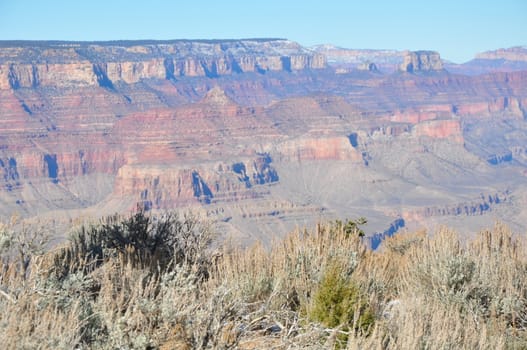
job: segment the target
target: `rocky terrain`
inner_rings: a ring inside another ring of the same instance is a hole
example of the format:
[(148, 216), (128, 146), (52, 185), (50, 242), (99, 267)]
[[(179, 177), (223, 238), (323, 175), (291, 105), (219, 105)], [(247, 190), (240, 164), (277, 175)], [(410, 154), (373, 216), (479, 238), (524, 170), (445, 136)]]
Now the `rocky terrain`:
[(403, 51), (389, 50), (352, 49), (343, 48), (330, 45), (320, 45), (310, 48), (314, 51), (322, 54), (327, 57), (327, 63), (332, 66), (337, 68), (337, 73), (346, 73), (353, 69), (360, 69), (370, 64), (375, 64), (378, 70), (385, 72), (393, 72), (397, 70), (403, 62), (405, 54)]
[[(326, 56), (328, 65), (335, 68), (337, 73), (348, 73), (353, 70), (371, 70), (372, 65), (376, 66), (374, 70), (378, 70), (384, 73), (393, 73), (402, 69), (407, 70), (402, 65), (410, 59), (413, 54), (408, 51), (386, 50), (356, 49), (350, 49), (338, 47), (331, 45), (319, 45), (310, 48), (314, 51)], [(501, 49), (484, 52), (477, 54), (474, 59), (464, 63), (455, 63), (447, 61), (436, 62), (441, 65), (451, 73), (466, 75), (479, 75), (488, 73), (501, 72), (522, 71), (527, 70), (527, 48), (522, 46), (518, 46), (505, 49)]]
[[(444, 223), (470, 231), (479, 229), (500, 218), (518, 230), (525, 230), (527, 195), (527, 71), (479, 68), (484, 74), (474, 74), (476, 69), (455, 68), (443, 62), (437, 52), (338, 52), (356, 65), (335, 64), (335, 50), (310, 50), (284, 39), (255, 39), (251, 40), (77, 43), (73, 42), (0, 42), (0, 215), (4, 220), (15, 214), (26, 218), (43, 217), (65, 224), (80, 217), (96, 217), (113, 212), (127, 212), (139, 206), (152, 211), (176, 208), (194, 208), (216, 221), (221, 231), (232, 234), (241, 242), (270, 238), (296, 225), (303, 226), (323, 218), (368, 217), (367, 234), (390, 234), (406, 227), (430, 227)], [(507, 62), (513, 58), (497, 52)], [(478, 59), (495, 60), (487, 55)]]

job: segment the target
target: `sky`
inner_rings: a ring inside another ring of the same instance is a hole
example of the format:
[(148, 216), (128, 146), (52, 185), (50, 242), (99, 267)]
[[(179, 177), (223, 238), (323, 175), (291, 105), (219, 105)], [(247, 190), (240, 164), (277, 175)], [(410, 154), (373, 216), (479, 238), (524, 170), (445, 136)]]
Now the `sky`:
[(402, 0), (273, 0), (140, 0), (0, 0), (0, 40), (68, 40), (81, 41), (149, 39), (191, 39), (286, 38), (307, 46), (327, 44), (356, 49), (436, 50), (446, 59), (459, 63), (472, 59), (477, 52), (527, 44), (527, 0), (422, 0), (418, 1)]

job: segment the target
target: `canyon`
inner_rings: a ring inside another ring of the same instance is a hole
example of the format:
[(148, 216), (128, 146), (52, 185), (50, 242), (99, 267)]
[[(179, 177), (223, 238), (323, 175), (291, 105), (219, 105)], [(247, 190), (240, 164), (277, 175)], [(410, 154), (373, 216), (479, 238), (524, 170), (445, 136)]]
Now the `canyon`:
[(500, 219), (522, 234), (527, 227), (527, 73), (525, 48), (504, 49), (478, 55), (475, 60), (462, 64), (445, 63), (435, 51), (350, 50), (324, 45), (309, 49), (286, 39), (251, 39), (243, 40), (195, 40), (96, 42), (0, 42), (0, 219), (7, 220), (15, 214), (25, 219), (43, 218), (63, 227), (79, 220), (140, 209), (156, 212), (175, 209), (196, 211), (213, 221), (220, 232), (244, 244), (258, 239), (268, 243), (291, 229), (327, 219), (367, 217), (369, 221), (365, 232), (374, 239), (406, 229), (433, 228), (443, 223), (472, 233)]

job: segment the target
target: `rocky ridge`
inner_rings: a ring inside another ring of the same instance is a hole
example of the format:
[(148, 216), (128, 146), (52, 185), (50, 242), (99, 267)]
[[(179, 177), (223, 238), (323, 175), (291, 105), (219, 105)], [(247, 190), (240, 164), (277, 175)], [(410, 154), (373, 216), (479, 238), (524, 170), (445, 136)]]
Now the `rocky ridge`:
[(336, 67), (341, 70), (350, 69), (355, 69), (363, 67), (369, 63), (374, 64), (382, 71), (393, 72), (403, 63), (405, 52), (393, 50), (380, 50), (358, 49), (350, 49), (338, 47), (331, 45), (319, 45), (317, 46), (311, 47), (312, 50), (326, 56), (327, 58), (328, 65)]
[(478, 59), (496, 60), (521, 61), (527, 61), (527, 47), (523, 46), (516, 46), (518, 47), (513, 47), (506, 49), (500, 49), (492, 51), (489, 51), (477, 54), (475, 58)]
[(455, 73), (475, 75), (493, 72), (500, 72), (523, 71), (527, 70), (527, 47), (519, 46), (505, 49), (501, 49), (484, 52), (477, 54), (473, 60), (462, 64), (452, 64), (450, 63), (446, 65), (448, 70)]
[(84, 43), (56, 42), (46, 45), (35, 46), (30, 42), (4, 42), (0, 49), (0, 89), (34, 88), (38, 86), (63, 87), (92, 86), (97, 85), (110, 88), (117, 83), (133, 84), (143, 79), (174, 79), (180, 77), (214, 77), (248, 72), (289, 71), (308, 69), (321, 69), (326, 67), (325, 56), (310, 51), (291, 41), (278, 39), (262, 40), (204, 41), (130, 42)]

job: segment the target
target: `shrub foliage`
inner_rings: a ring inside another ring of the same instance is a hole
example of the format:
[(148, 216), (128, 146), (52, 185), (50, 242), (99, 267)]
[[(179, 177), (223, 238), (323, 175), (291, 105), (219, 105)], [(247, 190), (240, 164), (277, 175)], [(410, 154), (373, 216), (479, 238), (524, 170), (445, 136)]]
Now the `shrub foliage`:
[[(422, 233), (398, 235), (387, 240), (379, 252), (371, 252), (363, 245), (359, 226), (366, 222), (339, 221), (316, 225), (313, 229), (296, 230), (266, 249), (260, 243), (244, 249), (224, 243), (212, 250), (213, 230), (196, 216), (169, 214), (154, 216), (139, 212), (127, 217), (112, 216), (95, 225), (80, 228), (64, 246), (44, 251), (36, 234), (17, 235), (14, 226), (0, 226), (0, 335), (5, 349), (244, 349), (266, 348), (427, 349), (518, 349), (527, 347), (527, 248), (524, 241), (515, 237), (502, 225), (481, 233), (474, 241), (463, 243), (456, 233), (443, 228), (430, 237)], [(24, 247), (23, 256), (15, 253)]]

